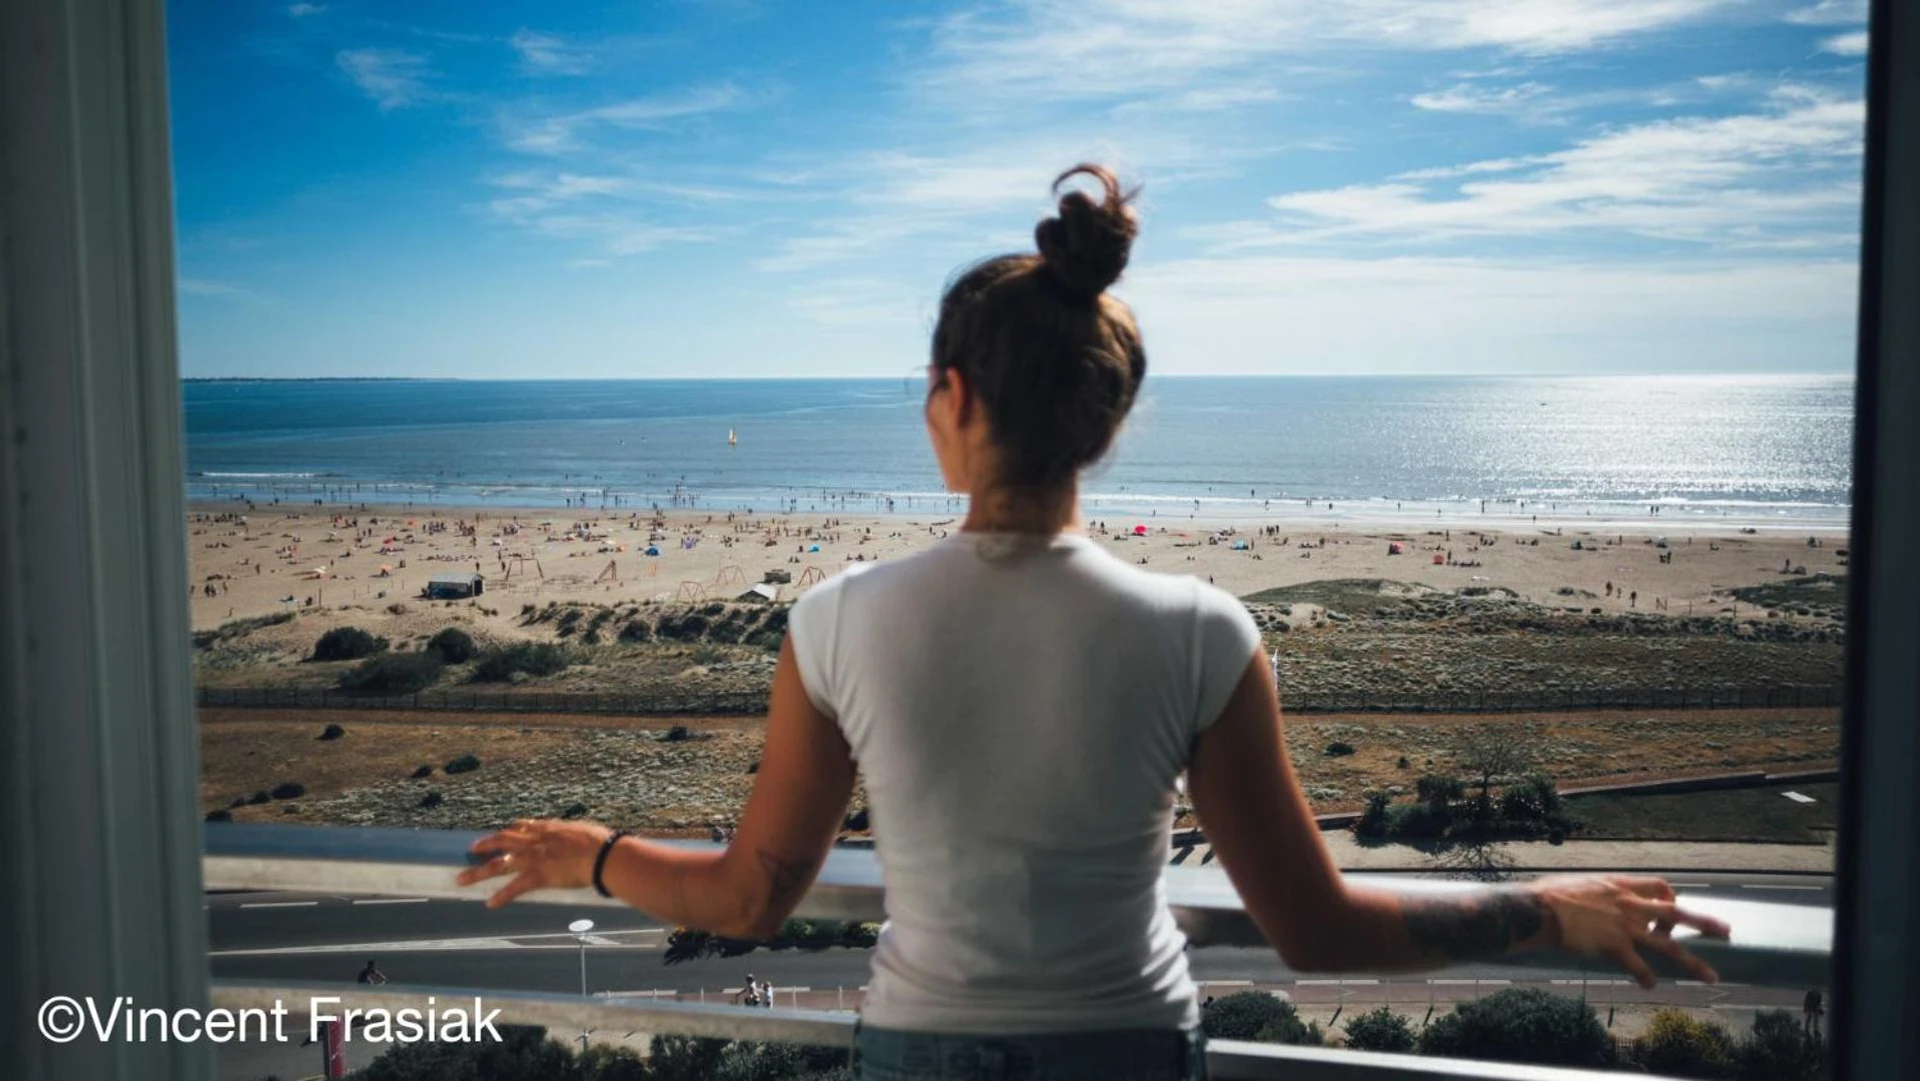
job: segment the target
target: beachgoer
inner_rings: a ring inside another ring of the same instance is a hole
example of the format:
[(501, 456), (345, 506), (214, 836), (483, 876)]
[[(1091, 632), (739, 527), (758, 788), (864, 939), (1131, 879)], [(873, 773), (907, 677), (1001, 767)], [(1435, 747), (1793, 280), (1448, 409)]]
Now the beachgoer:
[(360, 984), (384, 984), (388, 982), (386, 976), (376, 968), (375, 959), (369, 959), (365, 967), (358, 974), (356, 982)]
[(1191, 1079), (1205, 1074), (1198, 994), (1161, 881), (1176, 777), (1186, 771), (1190, 799), (1250, 918), (1296, 971), (1427, 970), (1545, 948), (1612, 958), (1648, 988), (1656, 979), (1640, 950), (1656, 953), (1696, 980), (1716, 977), (1669, 933), (1678, 925), (1725, 936), (1726, 924), (1679, 908), (1668, 884), (1651, 876), (1557, 876), (1456, 892), (1403, 894), (1342, 878), (1288, 757), (1272, 667), (1253, 617), (1233, 596), (1194, 577), (1139, 572), (1081, 529), (1079, 477), (1104, 456), (1141, 390), (1147, 359), (1132, 312), (1106, 291), (1125, 268), (1136, 226), (1118, 183), (1105, 170), (1083, 166), (1060, 179), (1091, 178), (1098, 192), (1070, 191), (1035, 231), (1039, 252), (990, 258), (958, 275), (939, 302), (923, 416), (945, 487), (968, 498), (963, 528), (917, 555), (856, 566), (809, 589), (792, 608), (772, 679), (762, 756), (736, 840), (725, 852), (690, 850), (580, 820), (520, 821), (473, 844), (484, 862), (459, 874), (462, 885), (505, 876), (493, 908), (536, 889), (594, 887), (666, 922), (744, 939), (770, 938), (804, 897), (842, 826), (858, 768), (876, 816), (890, 922), (877, 947), (856, 1041), (863, 1077), (923, 1077), (913, 1061), (1016, 1056), (1030, 1075)]
[(1803, 1000), (1803, 1028), (1807, 1034), (1817, 1037), (1821, 1036), (1820, 1027), (1821, 1018), (1824, 1013), (1823, 996), (1821, 991), (1816, 988), (1807, 990)]

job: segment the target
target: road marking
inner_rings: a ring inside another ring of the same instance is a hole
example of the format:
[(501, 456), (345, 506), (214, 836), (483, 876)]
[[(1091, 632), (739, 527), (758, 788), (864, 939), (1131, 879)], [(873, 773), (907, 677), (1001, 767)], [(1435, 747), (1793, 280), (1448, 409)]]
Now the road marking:
[(277, 908), (302, 907), (317, 907), (319, 901), (308, 901), (274, 902), (259, 902), (243, 903), (238, 906), (242, 909)]
[(1787, 791), (1782, 793), (1783, 796), (1797, 803), (1806, 804), (1817, 802), (1813, 797), (1810, 797), (1796, 791)]
[(1449, 986), (1503, 986), (1510, 985), (1512, 981), (1507, 979), (1429, 979), (1425, 981), (1432, 985)]
[(355, 905), (378, 905), (424, 903), (428, 902), (430, 898), (420, 897), (418, 898), (377, 898), (355, 899), (351, 903)]
[(1707, 889), (1712, 888), (1709, 884), (1703, 883), (1680, 883), (1676, 882), (1668, 884), (1675, 889)]
[(1378, 985), (1380, 981), (1376, 979), (1300, 979), (1295, 981), (1296, 985), (1305, 986), (1343, 986)]
[(1742, 883), (1741, 887), (1745, 889), (1762, 890), (1823, 891), (1826, 887), (1814, 885), (1772, 884)]
[[(1213, 980), (1195, 981), (1198, 986), (1251, 986), (1253, 981), (1245, 979), (1240, 979), (1236, 980)], [(863, 986), (862, 990), (866, 990)]]

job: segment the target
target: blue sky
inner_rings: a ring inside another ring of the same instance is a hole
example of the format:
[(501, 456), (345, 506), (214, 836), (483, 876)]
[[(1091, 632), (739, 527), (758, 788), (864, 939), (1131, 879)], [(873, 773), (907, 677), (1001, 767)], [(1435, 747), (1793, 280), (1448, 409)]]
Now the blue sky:
[(482, 378), (899, 375), (922, 363), (938, 292), (958, 265), (1028, 246), (1053, 174), (1081, 159), (1108, 162), (1142, 185), (1143, 235), (1119, 291), (1138, 311), (1158, 373), (1822, 372), (1851, 366), (1865, 44), (1863, 0), (1026, 0), (855, 4), (714, 0), (536, 5), (475, 2), (233, 4), (230, 0), (175, 0), (169, 18), (183, 369), (190, 376), (408, 375)]

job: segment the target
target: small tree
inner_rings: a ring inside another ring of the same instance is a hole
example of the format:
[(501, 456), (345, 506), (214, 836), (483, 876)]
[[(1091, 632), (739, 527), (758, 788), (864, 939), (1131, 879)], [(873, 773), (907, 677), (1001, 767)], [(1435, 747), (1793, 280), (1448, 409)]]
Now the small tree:
[(1718, 1023), (1695, 1018), (1676, 1008), (1666, 1007), (1655, 1011), (1643, 1036), (1634, 1043), (1633, 1057), (1640, 1066), (1651, 1073), (1691, 1078), (1718, 1079), (1730, 1077), (1734, 1066), (1735, 1042), (1727, 1030)]
[(457, 664), (466, 662), (478, 654), (477, 648), (471, 636), (459, 628), (448, 627), (435, 634), (427, 643), (426, 651), (439, 655), (446, 664)]
[(423, 652), (382, 654), (368, 658), (341, 676), (338, 684), (342, 689), (356, 694), (379, 695), (412, 694), (431, 686), (439, 679), (444, 664), (437, 653)]
[(552, 675), (567, 667), (567, 654), (555, 645), (544, 643), (519, 643), (483, 654), (470, 677), (475, 682), (507, 682), (520, 673), (535, 676)]
[(355, 627), (347, 626), (326, 631), (316, 642), (310, 659), (314, 661), (332, 661), (360, 659), (388, 649), (388, 641)]
[(1292, 1006), (1273, 995), (1258, 991), (1246, 991), (1220, 997), (1202, 1008), (1201, 1026), (1206, 1036), (1217, 1039), (1253, 1040), (1275, 1023), (1290, 1017), (1297, 1023), (1297, 1013)]
[(1462, 734), (1455, 759), (1479, 792), (1473, 800), (1474, 818), (1484, 821), (1491, 818), (1494, 804), (1491, 794), (1492, 785), (1501, 778), (1523, 774), (1531, 768), (1537, 757), (1532, 744), (1522, 740), (1512, 725), (1487, 725), (1471, 727)]
[(1409, 1019), (1383, 1005), (1371, 1011), (1354, 1016), (1346, 1022), (1347, 1046), (1354, 1049), (1385, 1052), (1410, 1053), (1416, 1048), (1416, 1038)]
[(1825, 1074), (1825, 1052), (1820, 1040), (1806, 1031), (1800, 1021), (1787, 1011), (1760, 1011), (1755, 1015), (1750, 1033), (1740, 1044), (1735, 1055), (1738, 1077), (1745, 1081), (1819, 1081)]
[(1613, 1042), (1591, 1007), (1582, 1001), (1533, 989), (1507, 989), (1485, 998), (1459, 1004), (1453, 1011), (1433, 1021), (1421, 1032), (1417, 1046), (1422, 1054), (1551, 1065), (1591, 1067), (1612, 1065)]
[(1365, 811), (1354, 822), (1352, 829), (1356, 836), (1374, 838), (1385, 836), (1388, 831), (1390, 798), (1386, 793), (1375, 791), (1367, 794)]

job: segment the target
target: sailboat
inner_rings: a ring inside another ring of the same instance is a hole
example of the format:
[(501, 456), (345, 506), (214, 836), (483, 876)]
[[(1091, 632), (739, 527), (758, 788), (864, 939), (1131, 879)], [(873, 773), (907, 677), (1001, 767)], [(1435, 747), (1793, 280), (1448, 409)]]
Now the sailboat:
[(733, 446), (737, 445), (737, 437), (734, 429), (730, 428), (727, 437), (727, 442), (729, 446)]

